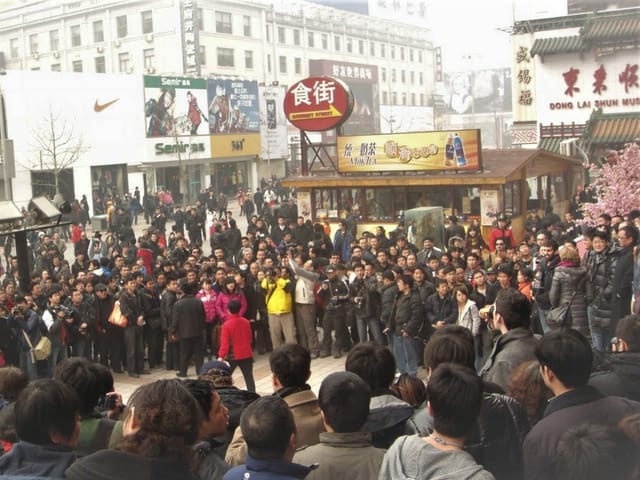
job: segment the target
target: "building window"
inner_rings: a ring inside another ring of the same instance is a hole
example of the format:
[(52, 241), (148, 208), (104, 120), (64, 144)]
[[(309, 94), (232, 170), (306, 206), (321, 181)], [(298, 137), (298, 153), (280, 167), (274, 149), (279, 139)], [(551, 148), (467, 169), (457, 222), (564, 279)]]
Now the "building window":
[(308, 46), (312, 48), (314, 47), (314, 41), (315, 39), (314, 32), (308, 32)]
[(217, 47), (217, 62), (218, 66), (229, 67), (234, 67), (234, 50), (229, 48), (225, 48)]
[(346, 48), (348, 53), (352, 53), (353, 49), (353, 42), (352, 38), (348, 37), (346, 41)]
[(419, 72), (419, 85), (423, 85), (423, 72)]
[(207, 64), (206, 59), (206, 50), (205, 46), (201, 45), (199, 47), (199, 57), (200, 63), (201, 65), (205, 65)]
[(385, 67), (383, 67), (380, 69), (381, 77), (381, 82), (386, 82), (387, 80), (387, 71)]
[(302, 59), (298, 57), (297, 56), (294, 60), (294, 73), (297, 74), (301, 74), (302, 72)]
[(396, 55), (395, 54), (395, 46), (393, 45), (390, 47), (390, 51), (391, 59), (395, 59)]
[(272, 71), (272, 58), (271, 54), (267, 54), (267, 67), (268, 73), (271, 73)]
[(389, 92), (386, 91), (382, 92), (382, 103), (386, 105), (387, 103), (388, 105), (388, 93)]
[(391, 82), (396, 82), (396, 71), (395, 69), (391, 69)]
[(53, 51), (58, 51), (59, 49), (59, 35), (58, 30), (51, 30), (49, 33), (50, 46), (50, 50)]
[(326, 50), (328, 49), (328, 35), (326, 34), (321, 34), (321, 40), (322, 48)]
[(71, 41), (71, 45), (72, 47), (76, 47), (81, 46), (81, 36), (80, 27), (79, 25), (75, 25), (70, 27)]
[(412, 63), (414, 60), (414, 51), (415, 50), (411, 49), (409, 51), (409, 59)]
[(204, 29), (204, 12), (202, 8), (197, 8), (197, 27), (199, 31), (203, 31)]
[(32, 34), (30, 35), (29, 36), (29, 43), (30, 51), (31, 55), (35, 55), (39, 54), (39, 47), (38, 34)]
[(334, 39), (334, 48), (336, 51), (340, 51), (341, 49), (341, 37), (339, 36), (335, 36)]
[(271, 30), (271, 25), (266, 25), (266, 38), (267, 42), (271, 42), (271, 34), (272, 28)]
[(219, 33), (232, 34), (232, 18), (231, 13), (216, 11), (215, 14), (216, 28), (216, 32)]
[(420, 49), (418, 52), (418, 62), (421, 63), (423, 62), (423, 53)]
[(146, 11), (141, 12), (142, 32), (144, 34), (153, 33), (153, 20), (152, 11), (148, 10)]
[(93, 37), (94, 43), (99, 43), (104, 42), (104, 33), (103, 22), (104, 21), (100, 20), (98, 21), (94, 21), (93, 24)]
[(144, 49), (143, 52), (144, 68), (146, 69), (150, 69), (154, 68), (155, 58), (155, 53), (153, 48), (148, 48), (150, 49)]
[(380, 44), (380, 54), (382, 58), (385, 58), (386, 56), (386, 45), (384, 44)]
[(243, 17), (243, 32), (244, 36), (249, 37), (253, 36), (252, 35), (251, 21), (251, 17), (246, 15), (244, 16)]
[(128, 52), (123, 52), (125, 53), (121, 53), (118, 55), (119, 65), (119, 72), (122, 73), (128, 73), (130, 62), (130, 57)]
[(82, 72), (83, 70), (83, 64), (82, 60), (76, 60), (72, 62), (72, 71), (75, 72)]
[(405, 59), (405, 49), (404, 47), (400, 47), (400, 57), (401, 61), (404, 61)]
[(127, 19), (126, 15), (124, 15), (116, 17), (117, 34), (117, 38), (122, 38), (126, 37), (128, 33), (127, 20)]
[(18, 43), (19, 39), (17, 38), (14, 38), (10, 39), (10, 54), (12, 59), (15, 59), (19, 57), (19, 50)]
[(301, 35), (300, 30), (296, 29), (294, 29), (293, 32), (293, 39), (294, 45), (298, 46), (301, 45)]
[(425, 99), (423, 92), (422, 94), (421, 92), (420, 97), (420, 105), (423, 106), (425, 105), (424, 99)]
[(407, 95), (406, 93), (402, 93), (402, 105), (407, 105)]
[(358, 50), (360, 55), (364, 55), (365, 51), (364, 40), (359, 40), (358, 43)]
[(415, 93), (411, 93), (411, 105), (415, 106), (416, 104), (416, 95)]
[(57, 63), (51, 65), (51, 71), (54, 72), (60, 72), (61, 70), (61, 64)]
[(375, 42), (370, 42), (370, 56), (375, 56)]
[(401, 83), (405, 83), (406, 81), (406, 75), (405, 70), (401, 70)]
[(281, 43), (286, 43), (286, 35), (285, 28), (283, 27), (278, 27), (277, 31), (278, 35), (278, 42)]
[(105, 57), (103, 56), (98, 56), (100, 57), (95, 57), (94, 61), (95, 71), (97, 73), (105, 73), (106, 71)]
[(280, 73), (287, 73), (287, 57), (285, 56), (279, 56), (279, 69)]
[(253, 51), (249, 50), (248, 50), (246, 51), (245, 52), (245, 68), (249, 69), (253, 69), (254, 68), (254, 64)]
[(392, 101), (392, 105), (397, 105), (397, 91), (396, 93), (395, 91), (391, 93)]
[(413, 85), (415, 82), (415, 73), (416, 72), (412, 71), (410, 73), (410, 83)]

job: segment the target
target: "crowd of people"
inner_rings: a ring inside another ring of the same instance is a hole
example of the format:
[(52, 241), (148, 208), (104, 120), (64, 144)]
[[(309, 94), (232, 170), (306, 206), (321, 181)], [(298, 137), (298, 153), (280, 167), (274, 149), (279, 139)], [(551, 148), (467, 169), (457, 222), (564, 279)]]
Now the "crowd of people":
[[(141, 236), (135, 238), (130, 210), (114, 199), (108, 216), (107, 242), (98, 231), (89, 239), (83, 228), (73, 239), (74, 262), (64, 261), (65, 241), (41, 231), (32, 241), (33, 266), (30, 286), (19, 285), (16, 257), (9, 257), (0, 300), (0, 347), (7, 367), (0, 370), (0, 392), (7, 402), (0, 412), (0, 435), (6, 454), (0, 457), (0, 475), (58, 478), (125, 478), (154, 475), (163, 478), (505, 478), (602, 478), (603, 471), (627, 479), (639, 474), (636, 456), (640, 434), (640, 316), (633, 299), (640, 283), (640, 263), (637, 253), (640, 212), (598, 218), (592, 229), (575, 222), (571, 212), (562, 220), (548, 208), (543, 217), (530, 213), (523, 242), (516, 243), (507, 217), (501, 214), (486, 241), (477, 222), (466, 228), (450, 216), (444, 239), (424, 238), (419, 246), (410, 243), (402, 221), (394, 231), (359, 232), (357, 215), (350, 213), (332, 234), (329, 224), (305, 222), (292, 198), (262, 198), (261, 215), (246, 211), (248, 196), (242, 202), (248, 225), (243, 233), (221, 196), (209, 191), (188, 209), (158, 204)], [(138, 377), (161, 368), (178, 377), (140, 386), (125, 407), (113, 388), (113, 373)], [(317, 397), (307, 384), (313, 359), (345, 356), (345, 370), (325, 377)], [(258, 397), (253, 376), (253, 357), (269, 353), (274, 396)], [(234, 388), (230, 376), (239, 367), (247, 389)], [(198, 379), (186, 379), (193, 364)]]

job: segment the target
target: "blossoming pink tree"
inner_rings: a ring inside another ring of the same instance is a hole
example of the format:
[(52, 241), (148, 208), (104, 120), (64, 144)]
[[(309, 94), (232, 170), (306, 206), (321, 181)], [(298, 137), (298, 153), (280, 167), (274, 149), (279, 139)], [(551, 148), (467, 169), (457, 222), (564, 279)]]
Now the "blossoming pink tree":
[(592, 170), (598, 172), (599, 176), (591, 187), (597, 199), (596, 203), (585, 203), (582, 207), (586, 223), (592, 223), (600, 215), (604, 213), (611, 215), (624, 215), (635, 209), (640, 209), (640, 147), (637, 142), (626, 146), (624, 150), (601, 168), (592, 166)]

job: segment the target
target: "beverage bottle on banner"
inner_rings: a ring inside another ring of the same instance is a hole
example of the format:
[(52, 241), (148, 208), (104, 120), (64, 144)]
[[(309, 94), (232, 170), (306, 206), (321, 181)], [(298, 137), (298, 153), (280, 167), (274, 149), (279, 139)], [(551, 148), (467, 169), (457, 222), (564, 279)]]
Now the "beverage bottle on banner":
[(465, 155), (463, 144), (463, 142), (459, 135), (456, 133), (453, 139), (455, 154), (456, 162), (458, 167), (463, 167), (467, 165), (467, 161)]
[(454, 152), (453, 135), (449, 133), (445, 148), (445, 158), (444, 167), (450, 167), (454, 166)]

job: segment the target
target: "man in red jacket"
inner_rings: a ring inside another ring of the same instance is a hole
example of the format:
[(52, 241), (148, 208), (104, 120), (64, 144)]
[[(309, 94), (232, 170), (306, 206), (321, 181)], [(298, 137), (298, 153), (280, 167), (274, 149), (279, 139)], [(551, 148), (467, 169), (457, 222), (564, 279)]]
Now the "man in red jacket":
[(239, 301), (234, 299), (229, 302), (227, 307), (229, 312), (227, 319), (222, 325), (221, 344), (218, 354), (218, 360), (223, 361), (228, 361), (231, 369), (232, 374), (236, 367), (240, 367), (248, 391), (255, 392), (255, 382), (253, 376), (252, 332), (250, 321), (239, 315), (241, 305)]

